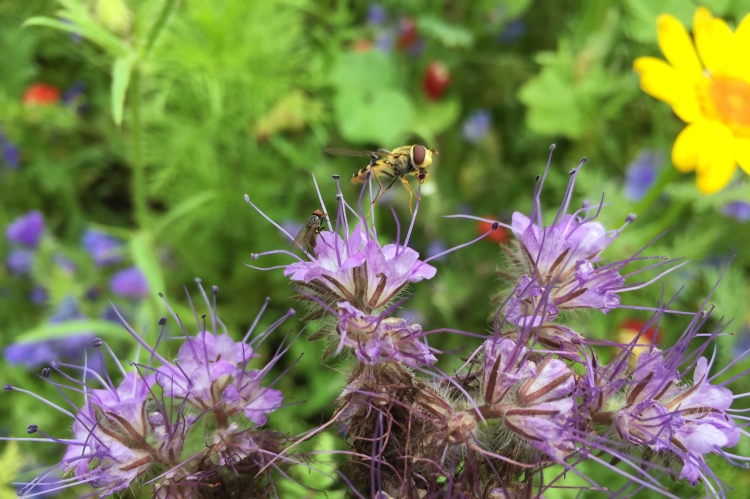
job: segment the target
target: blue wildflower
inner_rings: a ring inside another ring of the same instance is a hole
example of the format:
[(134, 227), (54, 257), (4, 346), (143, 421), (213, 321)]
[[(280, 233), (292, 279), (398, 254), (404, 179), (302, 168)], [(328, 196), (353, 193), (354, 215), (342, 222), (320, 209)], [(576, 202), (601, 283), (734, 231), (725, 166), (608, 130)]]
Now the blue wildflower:
[(11, 170), (17, 170), (20, 165), (20, 150), (16, 145), (7, 139), (0, 129), (0, 149), (2, 152), (1, 157)]
[(464, 122), (462, 126), (462, 134), (465, 140), (474, 144), (479, 143), (487, 135), (492, 123), (492, 119), (490, 113), (486, 110), (479, 110), (470, 115)]
[(650, 150), (643, 150), (639, 154), (627, 167), (625, 183), (625, 197), (633, 201), (637, 201), (641, 199), (651, 187), (656, 179), (658, 169), (663, 159), (662, 154), (656, 151)]
[(84, 234), (82, 240), (82, 244), (85, 250), (93, 256), (94, 260), (99, 267), (118, 263), (122, 260), (123, 256), (121, 252), (122, 245), (122, 241), (119, 239), (99, 231), (92, 229), (88, 229)]
[(117, 295), (128, 298), (142, 298), (148, 295), (149, 289), (147, 279), (140, 269), (134, 266), (121, 270), (114, 274), (110, 281), (110, 288)]
[(724, 205), (721, 210), (724, 215), (735, 219), (740, 222), (745, 222), (750, 220), (750, 203), (743, 201), (737, 201), (730, 202)]
[(17, 244), (21, 244), (33, 248), (37, 247), (44, 229), (44, 218), (42, 213), (36, 209), (15, 219), (6, 229), (6, 236), (9, 242)]
[(527, 32), (527, 28), (524, 22), (520, 19), (513, 19), (506, 25), (504, 30), (498, 35), (498, 42), (505, 44), (513, 44), (522, 36)]
[(35, 253), (33, 251), (25, 249), (13, 249), (10, 253), (6, 261), (6, 267), (10, 273), (18, 275), (24, 275), (29, 274), (33, 266), (33, 261)]
[(385, 9), (381, 5), (377, 3), (372, 3), (368, 8), (367, 23), (373, 25), (383, 25), (387, 20), (387, 14)]

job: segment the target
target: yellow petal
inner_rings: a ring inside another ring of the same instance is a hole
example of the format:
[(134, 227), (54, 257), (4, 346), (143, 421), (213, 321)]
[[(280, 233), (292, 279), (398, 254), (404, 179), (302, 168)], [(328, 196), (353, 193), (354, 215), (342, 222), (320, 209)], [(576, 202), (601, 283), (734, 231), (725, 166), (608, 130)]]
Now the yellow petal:
[(653, 57), (639, 57), (634, 62), (634, 69), (640, 76), (640, 85), (644, 92), (671, 105), (674, 111), (683, 121), (690, 123), (699, 119), (701, 114), (699, 102), (693, 86), (672, 67), (664, 61)]
[(750, 64), (747, 63), (746, 55), (750, 53), (750, 13), (743, 18), (734, 35), (734, 42), (732, 74), (747, 81), (750, 81)]
[(724, 75), (733, 58), (733, 33), (723, 20), (712, 17), (709, 11), (704, 7), (700, 7), (695, 12), (693, 24), (693, 34), (697, 51), (705, 67), (714, 75)]
[(685, 78), (695, 81), (701, 77), (703, 69), (696, 53), (693, 42), (685, 28), (675, 17), (667, 14), (662, 14), (657, 18), (658, 28), (658, 40), (662, 51), (667, 59), (676, 70)]
[(734, 156), (740, 167), (748, 174), (750, 174), (750, 139), (747, 139), (735, 137), (734, 140)]
[(703, 128), (703, 142), (698, 154), (698, 161), (696, 165), (697, 181), (697, 187), (704, 194), (714, 193), (725, 187), (731, 179), (737, 167), (733, 146), (734, 138), (729, 128), (716, 121), (710, 121)]
[(700, 122), (690, 124), (683, 129), (678, 135), (675, 141), (672, 151), (672, 159), (673, 163), (678, 170), (683, 173), (687, 173), (694, 170), (698, 162), (699, 154), (705, 121), (698, 121)]

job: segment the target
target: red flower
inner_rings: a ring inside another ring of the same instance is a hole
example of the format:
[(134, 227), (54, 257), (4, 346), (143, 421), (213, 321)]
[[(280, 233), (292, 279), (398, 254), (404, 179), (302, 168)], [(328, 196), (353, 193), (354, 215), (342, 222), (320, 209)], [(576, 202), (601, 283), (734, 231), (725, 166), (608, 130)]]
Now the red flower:
[(365, 52), (369, 52), (372, 48), (373, 45), (371, 41), (363, 39), (359, 39), (354, 42), (353, 47), (353, 51), (362, 53)]
[[(507, 229), (501, 226), (495, 230), (489, 233), (484, 239), (499, 244), (503, 244), (509, 240), (509, 233)], [(476, 226), (476, 230), (478, 235), (484, 234), (492, 228), (492, 223), (485, 221), (478, 221)], [(493, 218), (489, 216), (488, 218)]]
[(24, 94), (22, 100), (24, 104), (43, 105), (50, 105), (57, 104), (60, 100), (60, 90), (55, 86), (42, 83), (37, 83), (28, 88)]
[(396, 41), (396, 46), (399, 50), (403, 50), (409, 47), (418, 41), (418, 33), (417, 26), (411, 18), (406, 17), (401, 19), (400, 20), (400, 25), (399, 34)]
[(434, 100), (438, 100), (445, 92), (450, 82), (450, 74), (448, 68), (442, 63), (438, 61), (433, 61), (428, 66), (422, 80), (423, 88), (429, 99)]

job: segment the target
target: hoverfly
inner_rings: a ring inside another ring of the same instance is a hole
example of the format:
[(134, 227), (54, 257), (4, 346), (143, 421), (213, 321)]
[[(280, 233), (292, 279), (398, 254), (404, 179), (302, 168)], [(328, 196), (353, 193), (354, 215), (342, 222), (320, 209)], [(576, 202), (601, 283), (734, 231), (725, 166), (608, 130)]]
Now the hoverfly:
[(317, 243), (316, 238), (325, 227), (322, 224), (327, 215), (320, 210), (315, 210), (308, 218), (306, 222), (294, 239), (291, 247), (292, 251), (299, 249), (306, 253), (310, 248), (310, 252), (315, 255), (314, 251)]
[[(415, 145), (398, 147), (392, 150), (380, 149), (376, 151), (364, 151), (342, 148), (327, 148), (322, 151), (332, 155), (370, 157), (370, 164), (354, 174), (351, 179), (352, 183), (361, 183), (365, 181), (370, 171), (379, 185), (378, 192), (372, 204), (375, 205), (386, 192), (400, 179), (410, 195), (409, 207), (411, 212), (414, 191), (405, 177), (413, 174), (417, 179), (420, 185), (426, 180), (429, 175), (427, 171), (432, 162), (432, 154), (438, 154), (436, 150), (429, 149), (422, 145)], [(379, 175), (384, 175), (392, 180), (385, 186), (380, 182)]]

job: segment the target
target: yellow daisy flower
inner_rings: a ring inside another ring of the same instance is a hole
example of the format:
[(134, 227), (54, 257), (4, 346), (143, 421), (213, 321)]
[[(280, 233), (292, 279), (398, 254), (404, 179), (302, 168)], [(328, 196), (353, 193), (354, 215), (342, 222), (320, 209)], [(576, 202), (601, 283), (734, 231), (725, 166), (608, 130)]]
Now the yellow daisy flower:
[(699, 7), (693, 16), (693, 40), (685, 28), (675, 17), (665, 14), (658, 17), (658, 42), (667, 61), (652, 57), (641, 57), (635, 60), (634, 69), (640, 76), (641, 89), (650, 95), (671, 105), (676, 115), (688, 124), (676, 138), (672, 152), (673, 163), (679, 171), (685, 173), (695, 170), (697, 177), (697, 187), (704, 194), (714, 193), (727, 186), (738, 165), (750, 175), (750, 45), (750, 14), (746, 15), (734, 33), (723, 20), (713, 17), (707, 8)]

